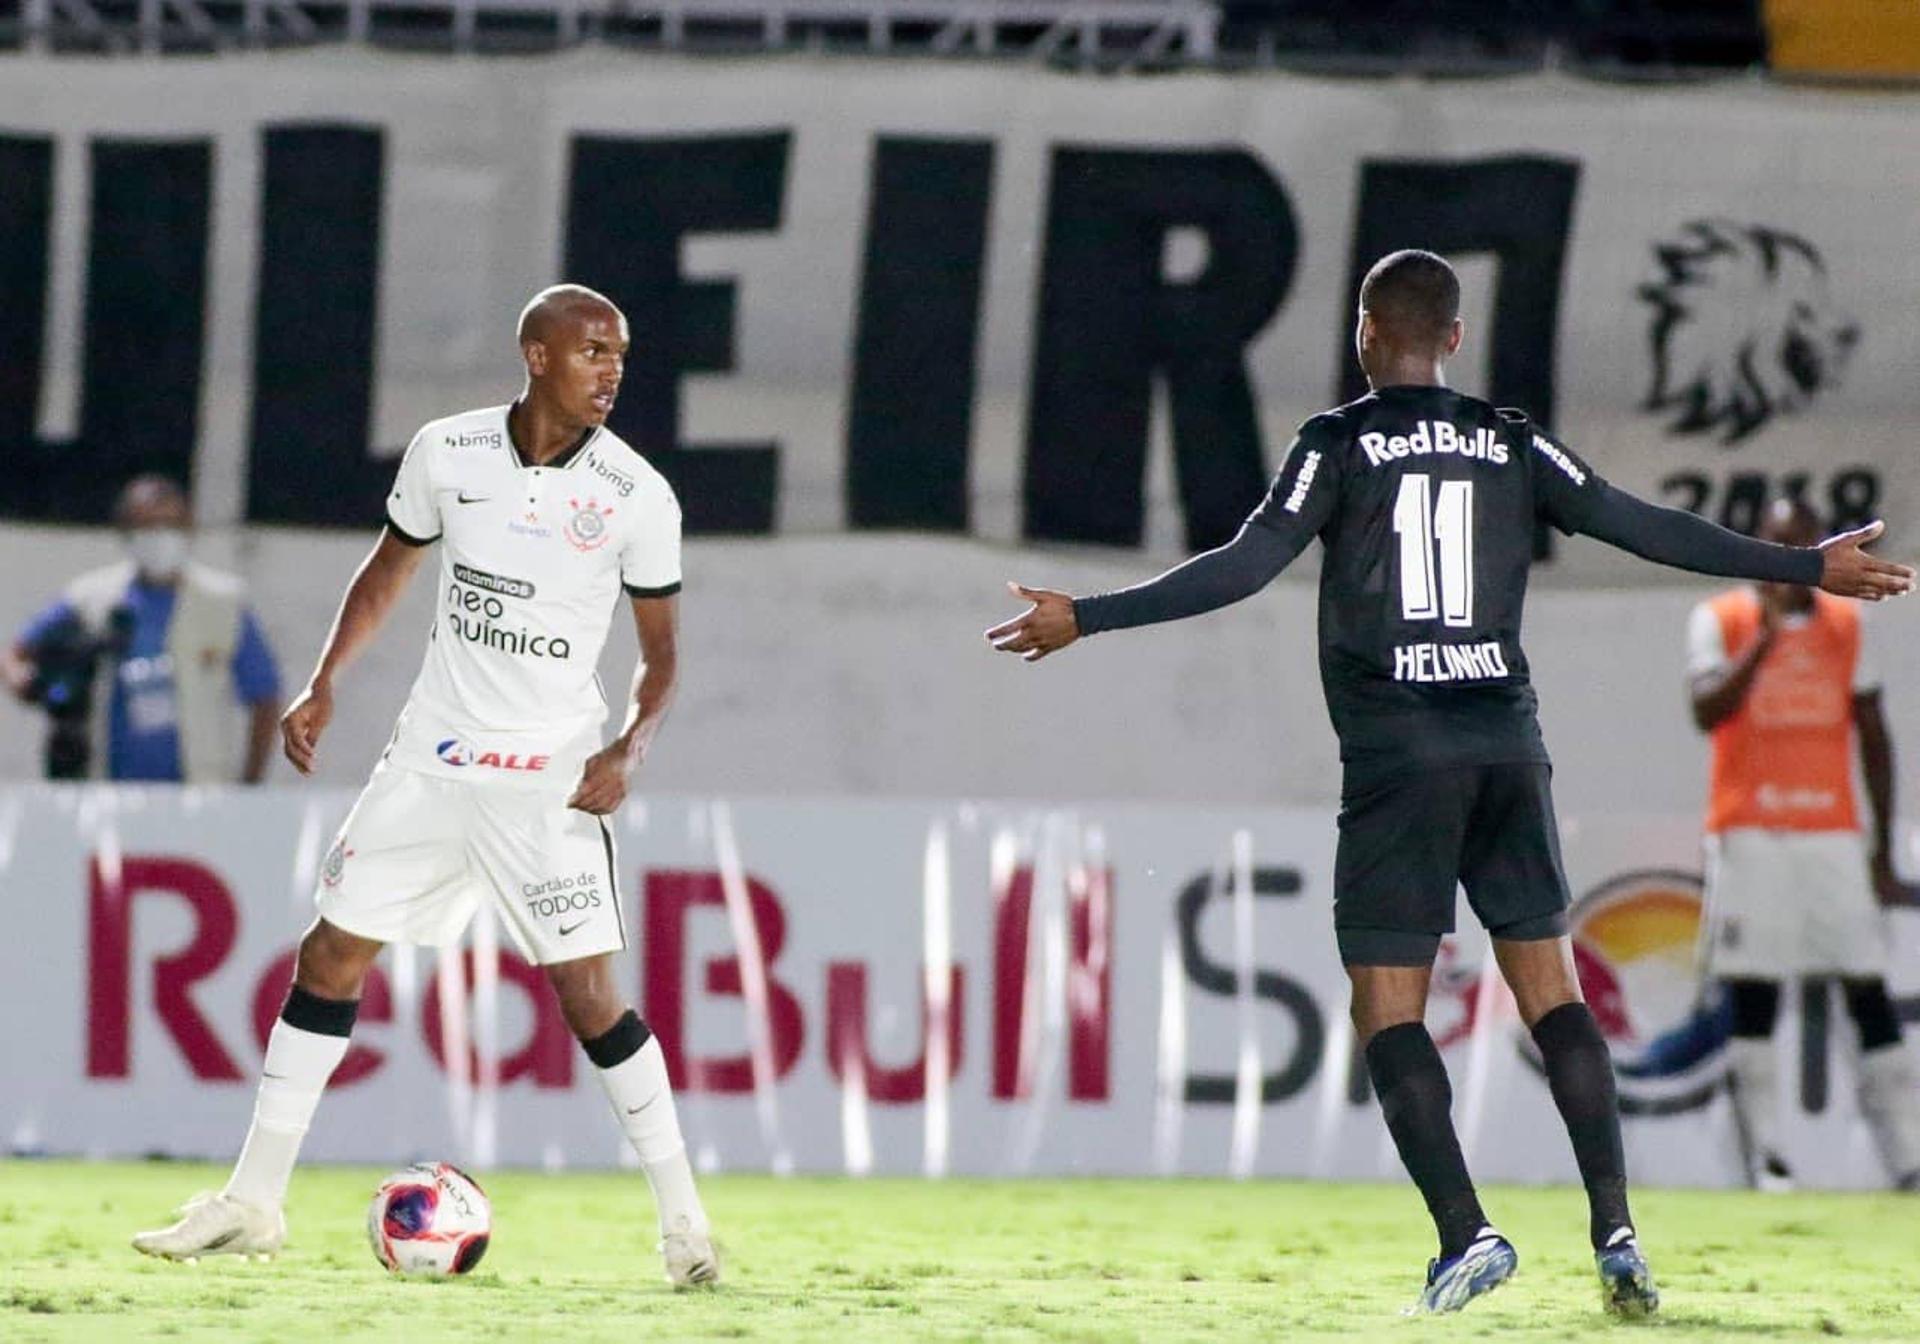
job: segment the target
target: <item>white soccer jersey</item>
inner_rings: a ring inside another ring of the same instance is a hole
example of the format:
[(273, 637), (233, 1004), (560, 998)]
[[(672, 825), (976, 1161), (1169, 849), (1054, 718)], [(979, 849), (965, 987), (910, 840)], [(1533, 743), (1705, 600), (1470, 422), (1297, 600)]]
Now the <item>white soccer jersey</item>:
[(507, 431), (507, 406), (495, 406), (433, 421), (417, 433), (402, 461), (388, 504), (388, 522), (401, 539), (415, 544), (441, 543), (439, 586), (425, 661), (398, 724), (387, 758), (399, 766), (469, 782), (572, 788), (585, 757), (598, 749), (608, 706), (595, 671), (619, 594), (666, 596), (678, 591), (681, 580), (679, 505), (665, 478), (605, 427), (590, 432), (580, 445), (541, 467), (524, 462)]

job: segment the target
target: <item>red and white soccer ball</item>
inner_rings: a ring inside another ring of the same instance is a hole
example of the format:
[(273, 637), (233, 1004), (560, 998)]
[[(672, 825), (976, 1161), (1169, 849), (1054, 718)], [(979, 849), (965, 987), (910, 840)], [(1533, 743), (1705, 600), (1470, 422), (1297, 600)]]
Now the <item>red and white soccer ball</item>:
[(491, 1236), (491, 1203), (477, 1183), (457, 1168), (445, 1162), (419, 1163), (388, 1176), (377, 1189), (368, 1212), (368, 1232), (374, 1255), (389, 1270), (399, 1274), (447, 1278), (467, 1273), (481, 1261)]

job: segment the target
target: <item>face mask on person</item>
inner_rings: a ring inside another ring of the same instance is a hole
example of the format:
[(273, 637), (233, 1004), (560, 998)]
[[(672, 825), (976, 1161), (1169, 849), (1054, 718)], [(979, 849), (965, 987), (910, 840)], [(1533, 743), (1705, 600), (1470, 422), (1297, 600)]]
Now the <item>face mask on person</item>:
[(128, 532), (126, 540), (127, 551), (142, 576), (160, 582), (170, 582), (179, 576), (187, 560), (190, 546), (188, 531), (178, 528), (144, 528)]

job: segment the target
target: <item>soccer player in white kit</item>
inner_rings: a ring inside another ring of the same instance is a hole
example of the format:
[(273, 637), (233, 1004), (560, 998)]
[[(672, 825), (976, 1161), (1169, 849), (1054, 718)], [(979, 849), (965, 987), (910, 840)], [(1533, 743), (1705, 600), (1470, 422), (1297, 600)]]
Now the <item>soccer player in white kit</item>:
[[(387, 941), (440, 945), (457, 940), (482, 900), (490, 900), (523, 954), (542, 967), (640, 1159), (655, 1197), (667, 1277), (677, 1286), (715, 1282), (720, 1270), (683, 1144), (661, 1047), (615, 986), (611, 954), (625, 948), (612, 837), (603, 818), (620, 806), (674, 694), (681, 511), (666, 480), (604, 425), (619, 389), (630, 334), (623, 314), (594, 290), (564, 284), (540, 292), (522, 313), (517, 333), (528, 376), (517, 401), (428, 423), (409, 445), (387, 504), (387, 528), (350, 583), (311, 680), (282, 720), (285, 754), (304, 775), (331, 716), (335, 677), (369, 644), (433, 542), (440, 542), (440, 588), (425, 660), (392, 739), (321, 866), (316, 919), (301, 941), (294, 983), (269, 1039), (252, 1125), (226, 1189), (191, 1200), (173, 1225), (133, 1239), (140, 1251), (178, 1260), (219, 1253), (271, 1255), (285, 1239), (282, 1204), (298, 1150), (327, 1081), (346, 1053), (365, 973)], [(607, 707), (594, 671), (615, 603), (624, 592), (638, 632), (641, 661), (619, 735), (600, 745)]]

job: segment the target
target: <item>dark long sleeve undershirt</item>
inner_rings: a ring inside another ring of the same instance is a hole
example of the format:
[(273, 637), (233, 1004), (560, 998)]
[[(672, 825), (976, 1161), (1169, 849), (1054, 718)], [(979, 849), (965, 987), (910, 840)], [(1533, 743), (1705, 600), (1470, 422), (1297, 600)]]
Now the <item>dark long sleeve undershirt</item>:
[[(1818, 550), (1782, 546), (1745, 537), (1685, 511), (1653, 505), (1599, 481), (1597, 492), (1576, 530), (1648, 560), (1702, 574), (1816, 586), (1824, 569)], [(1228, 544), (1194, 557), (1155, 578), (1129, 588), (1074, 600), (1074, 612), (1081, 635), (1180, 619), (1208, 612), (1244, 599), (1263, 588), (1297, 556), (1311, 537), (1250, 522)]]
[(1310, 538), (1288, 535), (1257, 523), (1246, 523), (1229, 543), (1194, 557), (1155, 578), (1126, 589), (1074, 600), (1077, 627), (1082, 635), (1185, 618), (1235, 603), (1262, 589), (1294, 559)]
[(1670, 567), (1719, 576), (1817, 587), (1825, 569), (1822, 554), (1813, 548), (1783, 546), (1746, 537), (1682, 510), (1653, 505), (1603, 482), (1587, 516), (1578, 531), (1641, 557)]

